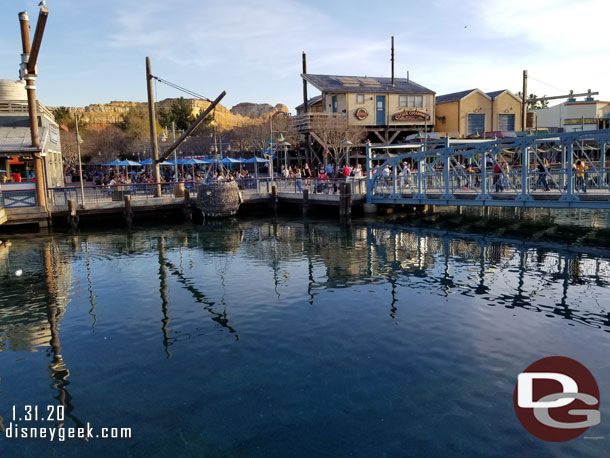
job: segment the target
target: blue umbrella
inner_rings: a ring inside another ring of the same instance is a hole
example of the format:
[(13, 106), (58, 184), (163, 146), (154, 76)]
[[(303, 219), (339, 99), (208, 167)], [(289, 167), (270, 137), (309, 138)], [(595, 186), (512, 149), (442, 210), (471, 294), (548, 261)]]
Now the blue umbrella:
[(222, 164), (229, 165), (234, 164), (238, 164), (242, 162), (242, 160), (238, 159), (231, 158), (227, 157), (228, 158), (225, 158), (220, 161)]
[(244, 161), (244, 163), (265, 163), (270, 162), (266, 159), (265, 159), (258, 157), (254, 157)]
[(195, 165), (204, 164), (207, 162), (197, 159), (191, 158), (189, 159), (178, 159), (177, 162), (178, 164), (183, 165)]
[(139, 162), (128, 160), (124, 160), (122, 161), (118, 161), (120, 162), (116, 165), (123, 166), (139, 166), (143, 165)]
[[(159, 163), (160, 166), (172, 166), (175, 164), (172, 162), (164, 161)], [(140, 162), (143, 165), (152, 165), (152, 159), (147, 159)]]
[(115, 160), (114, 161), (107, 163), (101, 165), (103, 166), (117, 166), (121, 165), (119, 160)]
[(0, 173), (6, 173), (6, 170), (0, 169)]

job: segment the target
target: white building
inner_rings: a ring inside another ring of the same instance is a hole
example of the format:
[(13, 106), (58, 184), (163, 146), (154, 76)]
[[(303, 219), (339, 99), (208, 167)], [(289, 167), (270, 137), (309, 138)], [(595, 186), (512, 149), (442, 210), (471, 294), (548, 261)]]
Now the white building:
[(596, 101), (589, 97), (582, 101), (578, 101), (569, 98), (566, 102), (547, 108), (535, 110), (537, 128), (547, 128), (551, 132), (568, 132), (586, 130), (610, 129), (610, 102)]

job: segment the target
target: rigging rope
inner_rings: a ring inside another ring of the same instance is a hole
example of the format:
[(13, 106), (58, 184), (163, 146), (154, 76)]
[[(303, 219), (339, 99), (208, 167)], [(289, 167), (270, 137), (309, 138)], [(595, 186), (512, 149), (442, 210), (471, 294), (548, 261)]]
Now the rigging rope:
[(176, 84), (163, 79), (153, 75), (151, 75), (155, 80), (166, 85), (183, 92), (196, 98), (205, 100), (209, 102), (211, 102), (212, 101), (208, 98), (204, 96), (193, 91), (191, 91)]
[(533, 80), (550, 87), (557, 90), (565, 93), (570, 92), (565, 90), (554, 86), (537, 79), (536, 78), (529, 75), (528, 74), (528, 78), (533, 79)]

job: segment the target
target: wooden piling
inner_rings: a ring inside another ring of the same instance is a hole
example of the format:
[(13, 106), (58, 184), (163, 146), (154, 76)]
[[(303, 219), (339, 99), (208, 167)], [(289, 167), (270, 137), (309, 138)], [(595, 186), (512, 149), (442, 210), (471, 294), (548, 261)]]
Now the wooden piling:
[(305, 218), (308, 214), (309, 208), (309, 190), (304, 188), (303, 193), (302, 212)]
[(131, 200), (131, 196), (129, 195), (125, 195), (124, 198), (124, 202), (125, 206), (124, 211), (124, 217), (127, 224), (130, 227), (133, 222), (134, 214), (132, 209)]
[(192, 220), (193, 216), (192, 204), (191, 203), (189, 190), (184, 190), (184, 206), (183, 211), (184, 215), (187, 220)]
[(271, 190), (271, 195), (272, 199), (271, 204), (274, 214), (277, 213), (278, 209), (278, 204), (277, 187), (274, 183)]
[(68, 210), (69, 208), (68, 217), (68, 222), (71, 229), (77, 229), (79, 220), (79, 215), (78, 217), (76, 202), (73, 200), (68, 200)]
[(344, 218), (347, 217), (347, 218), (351, 217), (351, 206), (352, 202), (351, 189), (351, 183), (340, 183), (340, 217)]

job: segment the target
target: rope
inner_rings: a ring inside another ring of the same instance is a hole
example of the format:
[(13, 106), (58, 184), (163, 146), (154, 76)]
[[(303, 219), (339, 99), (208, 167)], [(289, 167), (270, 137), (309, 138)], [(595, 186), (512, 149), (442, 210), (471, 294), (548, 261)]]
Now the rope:
[(193, 91), (191, 91), (176, 84), (163, 79), (153, 75), (151, 75), (155, 80), (166, 85), (175, 89), (183, 92), (196, 98), (205, 100), (210, 102), (212, 101), (208, 98), (204, 96)]
[(544, 82), (544, 81), (539, 80), (534, 77), (528, 75), (528, 78), (530, 78), (540, 83), (557, 90), (562, 92), (565, 93), (570, 92), (565, 90), (554, 86)]

